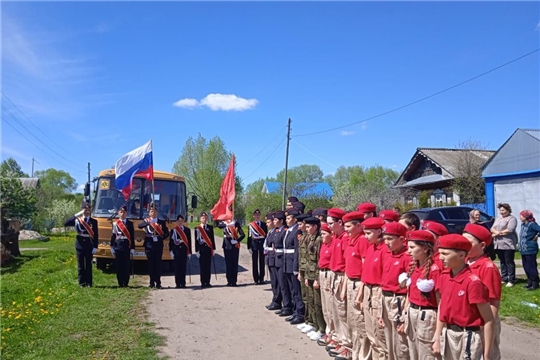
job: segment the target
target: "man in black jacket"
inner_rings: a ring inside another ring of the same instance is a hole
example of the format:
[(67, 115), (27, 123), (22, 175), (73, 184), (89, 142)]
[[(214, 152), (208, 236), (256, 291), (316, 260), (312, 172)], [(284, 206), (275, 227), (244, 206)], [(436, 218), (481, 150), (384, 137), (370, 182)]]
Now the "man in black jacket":
[(96, 219), (91, 218), (91, 207), (89, 203), (85, 201), (82, 205), (82, 210), (78, 213), (66, 220), (64, 224), (65, 227), (70, 227), (74, 226), (77, 233), (75, 245), (78, 265), (78, 282), (81, 287), (92, 287), (92, 263), (93, 255), (97, 252), (98, 242), (98, 224)]
[(130, 257), (134, 255), (135, 242), (134, 231), (134, 225), (127, 217), (127, 206), (122, 206), (118, 211), (119, 219), (113, 222), (113, 225), (111, 237), (111, 253), (116, 258), (117, 279), (119, 287), (127, 287), (129, 283)]
[(139, 229), (145, 228), (145, 237), (144, 242), (145, 252), (147, 257), (150, 280), (149, 288), (154, 288), (161, 289), (161, 269), (163, 250), (163, 243), (166, 238), (169, 237), (169, 231), (165, 221), (158, 218), (158, 213), (155, 206), (151, 205), (149, 212), (149, 218), (146, 219), (138, 224)]
[(254, 220), (249, 225), (249, 229), (247, 245), (248, 250), (252, 256), (252, 271), (255, 284), (264, 284), (265, 267), (264, 254), (264, 245), (268, 230), (267, 226), (265, 222), (260, 221), (260, 210), (256, 209), (253, 214)]
[(208, 216), (206, 212), (200, 212), (200, 224), (195, 229), (195, 247), (196, 255), (199, 259), (201, 288), (211, 287), (210, 281), (211, 277), (211, 264), (216, 247), (213, 226), (207, 224)]
[(224, 254), (226, 265), (226, 270), (227, 286), (237, 286), (237, 280), (239, 256), (240, 246), (240, 242), (245, 238), (245, 234), (239, 223), (236, 220), (228, 219), (219, 223), (219, 228), (223, 229), (224, 235), (222, 247), (224, 250)]
[(177, 217), (176, 226), (172, 229), (169, 244), (170, 254), (174, 264), (175, 278), (176, 288), (186, 288), (186, 273), (187, 263), (191, 255), (192, 244), (191, 237), (191, 229), (185, 226), (184, 225), (184, 218), (180, 213)]

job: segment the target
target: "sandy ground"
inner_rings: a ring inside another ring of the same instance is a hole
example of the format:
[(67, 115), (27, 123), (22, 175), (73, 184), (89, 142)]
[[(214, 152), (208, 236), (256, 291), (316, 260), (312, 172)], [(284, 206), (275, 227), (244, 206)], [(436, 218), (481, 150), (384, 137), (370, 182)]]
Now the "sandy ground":
[[(156, 323), (158, 332), (166, 337), (166, 345), (160, 349), (161, 354), (173, 359), (246, 359), (256, 357), (262, 359), (330, 359), (325, 350), (280, 317), (263, 307), (270, 302), (271, 296), (270, 284), (254, 285), (251, 273), (251, 257), (244, 243), (241, 249), (238, 288), (226, 287), (225, 265), (221, 249), (216, 252), (215, 261), (218, 279), (212, 272), (212, 288), (200, 289), (198, 258), (191, 258), (191, 281), (185, 289), (175, 289), (174, 276), (171, 272), (166, 274), (161, 278), (164, 289), (152, 291), (148, 310), (151, 321)], [(529, 360), (538, 359), (540, 332), (534, 329), (525, 329), (509, 324), (503, 324), (502, 337), (502, 359), (521, 360)], [(148, 283), (148, 277), (142, 276), (143, 285)], [(218, 239), (217, 244), (222, 244)]]

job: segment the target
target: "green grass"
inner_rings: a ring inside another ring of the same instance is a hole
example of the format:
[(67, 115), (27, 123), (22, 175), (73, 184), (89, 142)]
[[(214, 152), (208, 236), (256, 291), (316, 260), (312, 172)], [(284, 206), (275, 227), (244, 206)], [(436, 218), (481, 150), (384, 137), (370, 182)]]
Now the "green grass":
[[(503, 284), (502, 293), (502, 297), (500, 309), (501, 320), (507, 317), (512, 317), (524, 322), (533, 327), (540, 328), (540, 294), (540, 290), (532, 291), (528, 291), (522, 287), (526, 284), (525, 278), (519, 278), (517, 284), (510, 288), (506, 288)], [(524, 302), (535, 304), (539, 307), (535, 308), (521, 304)]]
[(1, 359), (159, 359), (156, 348), (163, 343), (163, 338), (152, 331), (154, 326), (145, 320), (146, 316), (144, 302), (148, 294), (148, 288), (138, 286), (132, 279), (130, 285), (134, 288), (117, 288), (116, 274), (93, 270), (93, 288), (82, 288), (78, 287), (74, 240), (72, 236), (51, 236), (50, 241), (21, 241), (21, 248), (48, 248), (40, 251), (24, 251), (21, 256), (1, 268)]

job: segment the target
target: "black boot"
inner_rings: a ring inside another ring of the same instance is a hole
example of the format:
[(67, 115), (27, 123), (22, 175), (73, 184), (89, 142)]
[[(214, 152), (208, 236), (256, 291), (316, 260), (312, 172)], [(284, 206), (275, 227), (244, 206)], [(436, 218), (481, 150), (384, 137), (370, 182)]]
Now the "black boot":
[(539, 282), (537, 281), (532, 281), (531, 287), (526, 290), (531, 291), (533, 291), (538, 289), (539, 287)]
[(527, 285), (523, 287), (526, 289), (529, 289), (530, 288), (532, 284), (532, 280), (528, 279), (527, 280)]

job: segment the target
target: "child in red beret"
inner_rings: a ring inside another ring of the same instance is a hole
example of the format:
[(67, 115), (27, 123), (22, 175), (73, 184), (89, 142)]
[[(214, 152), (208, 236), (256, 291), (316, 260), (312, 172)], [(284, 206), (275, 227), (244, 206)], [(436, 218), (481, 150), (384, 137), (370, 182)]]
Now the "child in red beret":
[(434, 261), (434, 248), (435, 238), (431, 232), (424, 230), (408, 231), (406, 236), (409, 252), (412, 258), (412, 262), (407, 274), (402, 274), (402, 287), (408, 287), (408, 293), (406, 309), (407, 317), (407, 326), (397, 330), (406, 332), (408, 339), (409, 351), (411, 359), (427, 359), (432, 360), (441, 359), (440, 354), (433, 354), (432, 349), (434, 336), (436, 331), (437, 317), (437, 309), (439, 301), (439, 294), (435, 289), (440, 277), (441, 269)]
[(330, 263), (332, 252), (332, 244), (333, 238), (332, 233), (326, 222), (321, 224), (321, 233), (322, 241), (319, 258), (319, 281), (321, 292), (321, 302), (323, 314), (326, 324), (325, 336), (321, 339), (317, 340), (317, 343), (322, 346), (326, 346), (330, 342), (332, 334), (334, 333), (335, 329), (333, 322), (332, 311), (332, 289)]
[(491, 246), (493, 241), (491, 232), (484, 227), (480, 225), (469, 223), (464, 229), (463, 236), (471, 242), (472, 246), (468, 254), (468, 264), (473, 273), (479, 277), (483, 283), (487, 286), (489, 294), (489, 300), (494, 319), (494, 340), (490, 357), (490, 360), (499, 360), (501, 357), (499, 348), (501, 327), (499, 312), (502, 288), (502, 277), (500, 271), (487, 255), (487, 249)]
[[(484, 359), (490, 359), (490, 355), (493, 341), (493, 314), (490, 306), (488, 289), (478, 276), (473, 273), (466, 262), (467, 256), (472, 247), (471, 241), (459, 234), (450, 234), (439, 237), (439, 253), (446, 270), (442, 273), (437, 288), (441, 297), (439, 308), (439, 319), (433, 345), (433, 353), (441, 353), (444, 359), (463, 359), (480, 360), (483, 354)], [(441, 350), (441, 339), (444, 335), (444, 346)], [(483, 338), (480, 330), (484, 327)]]

